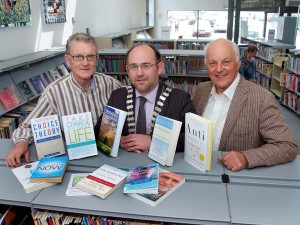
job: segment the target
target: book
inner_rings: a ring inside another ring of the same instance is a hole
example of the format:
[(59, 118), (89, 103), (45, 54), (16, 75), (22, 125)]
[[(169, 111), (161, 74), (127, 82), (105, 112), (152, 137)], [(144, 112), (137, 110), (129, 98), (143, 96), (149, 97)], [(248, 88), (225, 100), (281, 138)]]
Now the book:
[(181, 130), (182, 122), (158, 115), (156, 119), (149, 151), (148, 157), (156, 161), (164, 166), (172, 166), (176, 150), (179, 135)]
[(185, 177), (182, 176), (176, 173), (170, 172), (169, 171), (160, 169), (159, 173), (158, 184), (158, 194), (147, 194), (143, 193), (137, 194), (128, 194), (131, 196), (148, 204), (152, 206), (156, 206), (158, 204), (166, 198), (177, 189), (185, 183)]
[(61, 183), (68, 165), (68, 160), (69, 162), (68, 156), (64, 155), (60, 156), (48, 158), (41, 158), (38, 164), (35, 169), (32, 173), (30, 180), (32, 182), (46, 182)]
[(25, 193), (29, 193), (48, 187), (56, 184), (57, 183), (39, 182), (35, 182), (37, 183), (30, 182), (30, 178), (32, 174), (32, 173), (36, 168), (39, 162), (40, 161), (36, 161), (36, 162), (31, 163), (12, 169), (13, 174), (14, 174), (23, 188), (25, 192)]
[(57, 68), (52, 68), (54, 69), (51, 69), (48, 71), (52, 77), (54, 81), (55, 80), (56, 80), (60, 78), (61, 76), (62, 78), (62, 75), (58, 70)]
[(9, 110), (15, 107), (23, 101), (20, 94), (19, 93), (15, 85), (14, 84), (10, 86), (2, 89), (0, 89), (0, 101), (3, 105), (5, 109), (5, 110)]
[(128, 174), (126, 180), (124, 187), (124, 193), (143, 193), (154, 194), (158, 194), (158, 183), (159, 165), (156, 163), (152, 164), (133, 167), (129, 168)]
[(100, 126), (99, 135), (97, 139), (97, 146), (104, 154), (109, 155), (113, 157), (117, 157), (119, 148), (120, 140), (122, 133), (123, 128), (127, 113), (125, 111), (109, 106), (105, 106), (103, 111), (101, 124)]
[(184, 155), (184, 159), (189, 163), (198, 169), (203, 172), (209, 171), (211, 167), (212, 146), (212, 142), (214, 126), (214, 122), (203, 117), (192, 113), (186, 113), (185, 120), (185, 140)]
[(98, 155), (98, 152), (95, 138), (93, 122), (91, 112), (85, 112), (87, 113), (82, 113), (70, 115), (62, 116), (62, 120), (63, 124), (65, 137), (69, 159), (71, 160), (83, 158)]
[(46, 73), (43, 73), (39, 75), (40, 78), (44, 87), (46, 88), (51, 82)]
[(38, 158), (40, 159), (44, 157), (51, 157), (65, 154), (65, 148), (61, 132), (59, 120), (57, 114), (53, 115), (31, 119), (31, 126)]
[(35, 76), (30, 78), (30, 80), (32, 84), (35, 88), (38, 94), (42, 93), (45, 89), (45, 88), (39, 75), (37, 75)]
[(61, 65), (57, 66), (58, 71), (59, 71), (62, 76), (66, 76), (69, 75), (69, 72), (65, 64), (63, 62)]
[(127, 176), (127, 172), (123, 170), (122, 170), (108, 165), (104, 165), (99, 168), (84, 178), (79, 181), (76, 185), (76, 187), (82, 190), (97, 196), (104, 199), (109, 195), (123, 183)]
[(36, 97), (35, 96), (26, 80), (25, 80), (21, 82), (16, 85), (18, 86), (20, 91), (23, 95), (25, 99), (29, 99), (27, 100), (34, 98), (32, 97)]
[(86, 173), (77, 173), (75, 174), (71, 174), (71, 175), (66, 192), (66, 196), (84, 196), (91, 195), (90, 193), (83, 191), (80, 189), (76, 187), (76, 185), (80, 180), (84, 178), (88, 175), (90, 174)]

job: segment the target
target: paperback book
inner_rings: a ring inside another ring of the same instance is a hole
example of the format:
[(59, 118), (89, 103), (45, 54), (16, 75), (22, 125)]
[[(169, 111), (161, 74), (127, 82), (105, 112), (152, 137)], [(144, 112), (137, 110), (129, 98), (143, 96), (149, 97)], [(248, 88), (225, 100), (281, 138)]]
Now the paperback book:
[(37, 75), (35, 76), (30, 78), (30, 80), (32, 84), (35, 88), (38, 94), (42, 93), (45, 89), (45, 88), (39, 75)]
[(158, 182), (159, 166), (156, 162), (155, 164), (151, 164), (142, 166), (138, 166), (130, 168), (128, 172), (128, 174), (124, 187), (124, 193), (143, 193), (154, 194), (158, 194)]
[(211, 167), (212, 147), (212, 142), (214, 126), (214, 122), (203, 117), (192, 113), (186, 113), (185, 122), (185, 140), (184, 159), (189, 163), (198, 169), (203, 172), (209, 171)]
[(63, 140), (61, 132), (59, 120), (57, 115), (51, 115), (49, 116), (31, 119), (31, 126), (34, 139), (37, 153), (39, 159), (43, 158), (44, 157), (51, 157), (65, 154), (65, 149)]
[(69, 159), (71, 160), (78, 159), (98, 155), (98, 152), (95, 139), (94, 128), (92, 119), (91, 112), (85, 112), (87, 113), (82, 113), (70, 115), (63, 116), (62, 119), (67, 148)]
[(32, 99), (34, 96), (35, 98), (35, 96), (31, 89), (26, 80), (25, 80), (17, 84), (17, 85), (19, 88), (21, 92), (25, 98), (26, 99)]
[(99, 135), (97, 139), (97, 146), (104, 154), (109, 155), (113, 157), (117, 157), (119, 148), (120, 140), (122, 133), (123, 128), (127, 113), (127, 112), (115, 108), (110, 106), (105, 106), (103, 112), (102, 119), (99, 132)]
[(57, 67), (57, 68), (61, 74), (62, 76), (66, 76), (69, 75), (69, 72), (64, 63), (60, 65)]
[(43, 73), (39, 75), (40, 78), (44, 87), (46, 88), (51, 82), (46, 73)]
[(31, 182), (46, 182), (57, 183), (61, 183), (68, 165), (68, 156), (64, 155), (60, 156), (48, 158), (44, 158), (40, 159), (40, 160), (34, 171), (33, 171), (31, 176), (30, 179)]
[(182, 122), (165, 117), (158, 115), (156, 121), (153, 133), (149, 152), (148, 157), (154, 160), (164, 166), (172, 166), (176, 150), (178, 139), (180, 133)]
[(57, 68), (52, 68), (54, 69), (51, 69), (48, 71), (52, 77), (54, 81), (55, 80), (56, 80), (60, 78), (61, 76), (62, 78), (62, 75), (58, 70)]
[(128, 194), (131, 196), (148, 204), (152, 206), (156, 206), (158, 204), (166, 198), (177, 189), (185, 183), (185, 177), (182, 176), (178, 174), (170, 172), (169, 171), (160, 169), (159, 173), (158, 186), (158, 194), (147, 194), (143, 193), (137, 194)]
[(107, 165), (103, 165), (95, 171), (79, 181), (76, 186), (78, 188), (82, 190), (97, 196), (104, 199), (109, 195), (123, 183), (127, 176), (127, 172), (117, 168)]
[(40, 161), (36, 161), (36, 162), (31, 163), (12, 169), (13, 174), (14, 174), (23, 188), (25, 192), (26, 193), (30, 193), (56, 184), (57, 183), (39, 182), (34, 182), (36, 183), (30, 182), (30, 178), (33, 172), (36, 168), (39, 162)]
[(9, 110), (15, 107), (22, 102), (22, 100), (21, 96), (18, 91), (15, 85), (11, 85), (11, 86), (1, 89), (0, 90), (0, 101), (3, 105), (5, 109), (5, 110)]
[(84, 196), (91, 195), (91, 194), (80, 189), (76, 187), (77, 183), (82, 179), (89, 175), (88, 173), (78, 173), (74, 174), (71, 174), (71, 175), (66, 192), (66, 196)]

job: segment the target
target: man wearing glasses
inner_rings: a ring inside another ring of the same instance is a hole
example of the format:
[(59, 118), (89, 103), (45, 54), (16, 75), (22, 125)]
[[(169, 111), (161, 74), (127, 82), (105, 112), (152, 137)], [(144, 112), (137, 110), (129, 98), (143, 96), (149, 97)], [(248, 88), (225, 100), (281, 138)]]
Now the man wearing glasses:
[[(193, 107), (190, 95), (186, 92), (176, 88), (172, 88), (158, 80), (164, 69), (164, 64), (160, 53), (153, 44), (141, 44), (135, 46), (128, 51), (126, 57), (126, 69), (132, 85), (118, 89), (112, 92), (108, 105), (128, 112), (127, 117), (123, 130), (120, 144), (121, 148), (125, 149), (131, 152), (141, 153), (149, 151), (153, 129), (155, 123), (155, 119), (158, 114), (183, 122), (180, 135), (177, 146), (177, 151), (184, 151), (184, 131), (185, 113), (195, 111)], [(101, 122), (101, 117), (94, 129), (97, 138), (99, 130)]]
[(36, 107), (24, 121), (19, 126), (15, 131), (13, 135), (14, 146), (6, 159), (6, 166), (17, 167), (21, 165), (21, 157), (24, 156), (26, 162), (29, 162), (29, 152), (28, 147), (33, 141), (33, 137), (30, 122), (31, 119), (56, 114), (58, 114), (60, 119), (65, 115), (77, 114), (84, 112), (91, 112), (94, 126), (102, 113), (103, 107), (107, 102), (111, 92), (115, 89), (122, 87), (121, 83), (111, 77), (96, 72), (96, 66), (98, 57), (97, 52), (97, 46), (94, 38), (87, 34), (83, 33), (76, 33), (69, 37), (66, 47), (66, 52), (64, 56), (66, 62), (71, 71), (70, 76), (65, 76), (49, 84), (41, 96)]

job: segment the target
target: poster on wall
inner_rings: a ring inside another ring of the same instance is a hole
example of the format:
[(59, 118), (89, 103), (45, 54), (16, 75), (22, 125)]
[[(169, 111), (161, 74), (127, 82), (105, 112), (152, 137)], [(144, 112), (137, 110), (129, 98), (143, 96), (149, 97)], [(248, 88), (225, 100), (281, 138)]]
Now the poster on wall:
[(29, 0), (0, 0), (0, 26), (1, 28), (10, 27), (15, 27), (32, 25), (31, 22), (31, 16), (30, 5)]
[(44, 13), (45, 23), (48, 24), (58, 23), (62, 23), (66, 22), (66, 15), (65, 4), (65, 0), (43, 0)]

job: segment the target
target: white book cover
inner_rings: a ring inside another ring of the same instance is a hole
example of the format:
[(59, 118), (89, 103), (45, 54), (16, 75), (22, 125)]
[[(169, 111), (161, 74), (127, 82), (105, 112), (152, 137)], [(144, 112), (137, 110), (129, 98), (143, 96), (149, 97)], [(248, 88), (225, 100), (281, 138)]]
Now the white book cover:
[(97, 146), (104, 154), (109, 155), (113, 157), (117, 157), (123, 128), (124, 124), (127, 114), (128, 113), (124, 111), (110, 106), (105, 106), (103, 112), (101, 124), (100, 126), (99, 135), (97, 139)]
[(54, 81), (55, 80), (56, 80), (60, 78), (61, 76), (62, 78), (62, 75), (58, 70), (57, 68), (52, 68), (54, 69), (51, 69), (48, 71), (52, 77)]
[(57, 183), (39, 182), (36, 183), (30, 182), (30, 178), (33, 172), (37, 166), (39, 162), (40, 161), (36, 161), (36, 162), (31, 163), (12, 169), (13, 174), (14, 174), (25, 191), (27, 193), (31, 193), (31, 192), (39, 190), (56, 184)]
[(76, 186), (78, 188), (82, 190), (102, 198), (104, 199), (110, 194), (117, 188), (121, 185), (121, 183), (125, 180), (127, 176), (127, 172), (123, 170), (107, 165), (103, 165), (95, 171), (79, 181)]
[(65, 148), (61, 132), (60, 123), (57, 114), (38, 118), (31, 119), (31, 126), (35, 144), (38, 157), (40, 159), (44, 157), (51, 157), (65, 154)]
[(77, 188), (76, 185), (80, 180), (86, 177), (90, 173), (77, 173), (75, 174), (71, 174), (71, 175), (66, 192), (66, 196), (84, 196), (91, 195), (90, 193), (83, 191), (82, 190)]
[(181, 130), (182, 122), (158, 115), (156, 119), (149, 152), (148, 157), (156, 161), (164, 166), (172, 166), (176, 150), (179, 135)]
[(214, 122), (203, 117), (192, 113), (186, 113), (185, 120), (185, 142), (184, 159), (189, 163), (198, 169), (203, 172), (209, 171), (211, 167), (212, 146), (212, 142), (214, 126)]
[(91, 112), (87, 112), (83, 113), (76, 114), (63, 116), (62, 118), (67, 148), (69, 159), (70, 160), (78, 159), (93, 156), (98, 154), (98, 150), (97, 150), (93, 124)]

